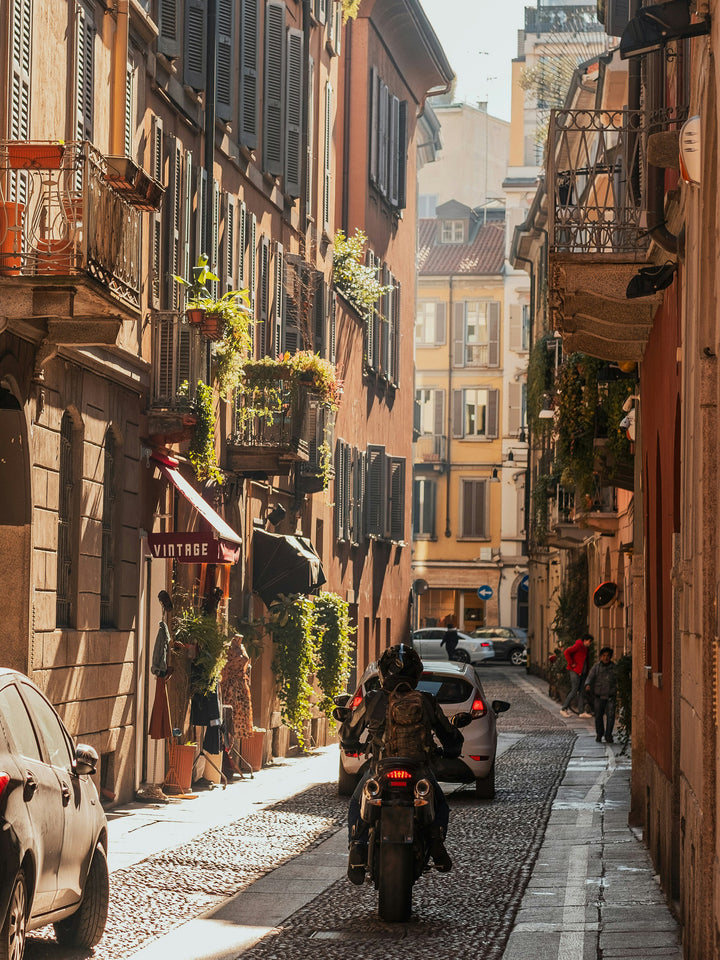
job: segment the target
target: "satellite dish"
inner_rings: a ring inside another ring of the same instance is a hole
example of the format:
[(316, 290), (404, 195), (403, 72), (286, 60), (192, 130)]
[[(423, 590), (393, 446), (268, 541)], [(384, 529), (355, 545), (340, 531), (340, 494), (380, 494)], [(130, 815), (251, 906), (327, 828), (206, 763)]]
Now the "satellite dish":
[(413, 583), (413, 591), (416, 596), (424, 595), (429, 589), (429, 585), (427, 581), (423, 579), (416, 579)]
[(616, 598), (617, 592), (617, 584), (611, 581), (606, 581), (599, 585), (594, 592), (593, 597), (593, 602), (596, 607), (603, 607), (608, 605)]

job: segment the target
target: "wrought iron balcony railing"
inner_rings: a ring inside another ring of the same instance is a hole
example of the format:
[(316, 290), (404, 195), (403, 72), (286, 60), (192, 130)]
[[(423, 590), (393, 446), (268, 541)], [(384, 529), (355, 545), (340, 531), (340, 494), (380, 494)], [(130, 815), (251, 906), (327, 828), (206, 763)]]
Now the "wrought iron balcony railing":
[(234, 432), (227, 438), (227, 445), (230, 470), (280, 472), (282, 462), (288, 470), (292, 461), (309, 461), (309, 442), (308, 429), (311, 421), (308, 415), (310, 398), (315, 398), (306, 385), (290, 379), (280, 379), (253, 386), (243, 386), (236, 391), (234, 410)]
[(642, 260), (649, 241), (640, 229), (641, 203), (641, 164), (646, 138), (645, 115), (642, 111), (617, 110), (553, 110), (551, 114), (548, 149), (549, 239), (551, 252), (583, 254), (631, 254)]
[(597, 5), (577, 6), (570, 5), (544, 7), (537, 9), (533, 7), (525, 7), (525, 33), (560, 33), (564, 34), (595, 33), (604, 35), (604, 30), (597, 18)]
[(101, 282), (115, 299), (135, 309), (140, 309), (141, 270), (140, 263), (140, 210), (149, 208), (138, 203), (137, 196), (119, 188), (125, 182), (112, 165), (89, 142), (49, 143), (0, 140), (0, 277), (65, 277), (87, 275)]

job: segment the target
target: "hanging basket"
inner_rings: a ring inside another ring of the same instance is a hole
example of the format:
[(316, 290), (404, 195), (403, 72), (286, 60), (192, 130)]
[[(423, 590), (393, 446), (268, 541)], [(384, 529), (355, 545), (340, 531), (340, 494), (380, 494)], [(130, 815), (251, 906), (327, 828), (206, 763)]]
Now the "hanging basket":
[(216, 341), (222, 339), (225, 328), (225, 321), (221, 314), (206, 312), (200, 324), (201, 334), (209, 340)]
[(188, 308), (185, 312), (186, 321), (192, 325), (201, 325), (206, 315), (206, 310), (203, 308)]

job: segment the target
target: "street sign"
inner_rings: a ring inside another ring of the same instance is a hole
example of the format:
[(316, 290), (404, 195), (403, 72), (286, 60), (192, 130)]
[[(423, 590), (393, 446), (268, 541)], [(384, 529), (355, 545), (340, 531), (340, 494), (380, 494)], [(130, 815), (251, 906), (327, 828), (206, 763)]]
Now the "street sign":
[(528, 590), (529, 586), (529, 575), (525, 575), (521, 580), (519, 585), (520, 589)]
[(483, 585), (477, 589), (477, 593), (478, 597), (483, 600), (489, 600), (493, 595), (493, 589), (488, 585)]

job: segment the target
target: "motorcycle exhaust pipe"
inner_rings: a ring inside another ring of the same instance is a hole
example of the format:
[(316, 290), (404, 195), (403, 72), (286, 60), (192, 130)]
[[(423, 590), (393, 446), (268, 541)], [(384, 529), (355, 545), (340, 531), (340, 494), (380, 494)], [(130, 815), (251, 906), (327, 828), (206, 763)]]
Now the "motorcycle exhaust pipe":
[(380, 784), (374, 778), (370, 778), (364, 786), (361, 798), (361, 818), (368, 823), (373, 823), (379, 819), (381, 807), (380, 791)]
[(432, 788), (430, 783), (427, 779), (421, 778), (415, 785), (415, 796), (421, 799), (427, 798), (431, 793)]
[(362, 791), (371, 799), (375, 799), (379, 796), (381, 791), (379, 782), (374, 778), (369, 778)]

